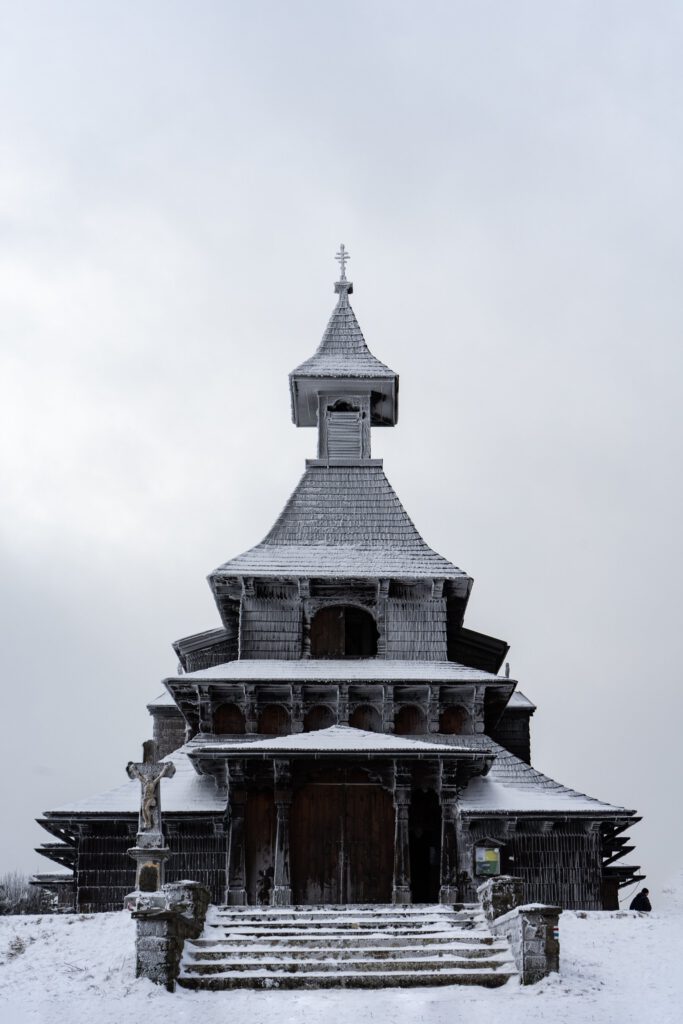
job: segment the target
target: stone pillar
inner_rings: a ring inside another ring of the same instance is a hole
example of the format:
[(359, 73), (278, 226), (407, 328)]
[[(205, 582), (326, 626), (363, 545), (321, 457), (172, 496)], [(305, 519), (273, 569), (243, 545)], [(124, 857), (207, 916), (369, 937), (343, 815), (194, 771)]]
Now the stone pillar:
[(245, 825), (247, 794), (243, 763), (234, 761), (230, 767), (228, 815), (228, 826), (229, 832), (226, 904), (239, 906), (247, 904), (245, 850)]
[(289, 829), (292, 794), (290, 765), (289, 761), (276, 759), (274, 763), (274, 777), (275, 787), (274, 792), (276, 812), (276, 833), (273, 887), (271, 894), (271, 905), (284, 906), (291, 905), (292, 897), (290, 878), (290, 846)]
[(392, 894), (392, 902), (396, 904), (409, 904), (411, 899), (410, 849), (409, 844), (409, 817), (411, 798), (411, 769), (395, 763), (394, 776), (395, 837), (394, 844), (394, 872)]
[(439, 902), (443, 904), (453, 904), (459, 901), (458, 882), (457, 806), (456, 767), (442, 762), (440, 796), (442, 819), (440, 881)]

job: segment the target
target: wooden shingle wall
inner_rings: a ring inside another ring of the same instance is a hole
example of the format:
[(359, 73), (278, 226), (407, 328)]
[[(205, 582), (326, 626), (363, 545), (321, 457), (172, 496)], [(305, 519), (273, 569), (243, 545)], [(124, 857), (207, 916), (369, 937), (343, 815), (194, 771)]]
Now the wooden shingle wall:
[(530, 751), (530, 709), (523, 709), (507, 708), (494, 727), (489, 727), (487, 731), (491, 738), (504, 747), (527, 764), (531, 764)]
[[(122, 910), (124, 897), (134, 889), (136, 871), (134, 862), (126, 851), (135, 843), (136, 819), (102, 822), (93, 822), (79, 838), (76, 876), (77, 894), (77, 909), (83, 913), (89, 913)], [(166, 880), (170, 882), (190, 878), (210, 888), (212, 902), (223, 902), (225, 889), (226, 841), (221, 820), (212, 818), (200, 818), (175, 821), (168, 815), (165, 826), (166, 838), (173, 853), (166, 865)]]
[(297, 659), (301, 657), (302, 645), (302, 619), (301, 604), (299, 600), (293, 600), (246, 596), (242, 599), (240, 621), (240, 658), (249, 659)]
[(410, 660), (445, 661), (447, 656), (446, 613), (446, 602), (442, 599), (411, 600), (398, 598), (389, 598), (386, 605), (385, 620), (385, 657), (389, 659)]

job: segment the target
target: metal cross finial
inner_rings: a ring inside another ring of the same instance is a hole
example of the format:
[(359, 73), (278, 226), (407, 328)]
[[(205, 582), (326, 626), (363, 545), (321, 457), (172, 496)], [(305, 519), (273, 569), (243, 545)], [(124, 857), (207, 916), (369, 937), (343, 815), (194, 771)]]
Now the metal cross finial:
[(350, 257), (343, 243), (341, 243), (339, 252), (336, 254), (335, 259), (339, 262), (341, 271), (340, 280), (346, 280), (345, 266), (347, 261)]

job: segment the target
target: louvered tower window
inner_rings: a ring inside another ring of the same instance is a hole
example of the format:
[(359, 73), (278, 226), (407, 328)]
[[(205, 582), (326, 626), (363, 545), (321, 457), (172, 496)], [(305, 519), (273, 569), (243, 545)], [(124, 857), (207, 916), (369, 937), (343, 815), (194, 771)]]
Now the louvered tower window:
[(357, 459), (361, 457), (361, 415), (359, 411), (330, 411), (328, 413), (327, 436), (328, 458), (333, 459)]
[(321, 395), (319, 399), (319, 458), (332, 461), (357, 460), (370, 457), (370, 394), (366, 395), (344, 397)]

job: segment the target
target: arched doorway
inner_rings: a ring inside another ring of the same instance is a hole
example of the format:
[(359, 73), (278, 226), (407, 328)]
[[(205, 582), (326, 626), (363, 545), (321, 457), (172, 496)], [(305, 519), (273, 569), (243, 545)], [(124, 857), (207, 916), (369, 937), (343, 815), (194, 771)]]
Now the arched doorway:
[(233, 703), (223, 703), (216, 708), (213, 715), (213, 725), (214, 733), (219, 734), (245, 734), (245, 717), (237, 705)]
[(394, 723), (394, 733), (398, 735), (421, 734), (427, 732), (426, 724), (426, 716), (423, 710), (416, 705), (405, 705), (399, 709), (395, 716)]
[(311, 658), (364, 658), (375, 657), (377, 653), (377, 628), (373, 616), (366, 610), (353, 606), (329, 606), (319, 610), (312, 619), (310, 628)]
[(258, 730), (260, 734), (275, 736), (281, 736), (290, 734), (291, 730), (291, 720), (289, 712), (281, 705), (271, 704), (265, 706), (260, 712), (258, 720)]
[(324, 705), (316, 705), (307, 712), (304, 718), (304, 732), (315, 731), (328, 728), (336, 724), (336, 715), (331, 707)]
[(409, 834), (411, 881), (411, 898), (413, 903), (429, 903), (438, 902), (440, 885), (441, 819), (441, 810), (438, 798), (434, 791), (416, 790), (412, 795), (409, 817)]
[(379, 711), (375, 708), (368, 704), (361, 704), (353, 710), (349, 718), (349, 725), (355, 728), (373, 732), (382, 732), (382, 719)]
[(463, 734), (467, 731), (467, 727), (469, 722), (469, 716), (467, 710), (463, 707), (459, 705), (454, 705), (446, 708), (441, 712), (439, 723), (439, 732), (446, 734)]

